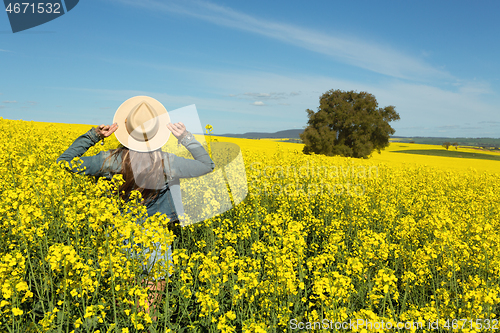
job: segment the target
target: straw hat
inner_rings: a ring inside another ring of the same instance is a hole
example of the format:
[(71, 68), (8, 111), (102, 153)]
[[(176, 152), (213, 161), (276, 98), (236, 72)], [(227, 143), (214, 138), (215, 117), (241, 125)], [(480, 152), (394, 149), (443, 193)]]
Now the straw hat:
[(118, 127), (115, 132), (115, 136), (121, 144), (132, 150), (140, 152), (147, 152), (156, 150), (162, 147), (168, 140), (171, 132), (166, 125), (170, 122), (170, 118), (164, 106), (154, 98), (146, 96), (135, 96), (122, 103), (114, 115), (113, 123), (117, 123)]

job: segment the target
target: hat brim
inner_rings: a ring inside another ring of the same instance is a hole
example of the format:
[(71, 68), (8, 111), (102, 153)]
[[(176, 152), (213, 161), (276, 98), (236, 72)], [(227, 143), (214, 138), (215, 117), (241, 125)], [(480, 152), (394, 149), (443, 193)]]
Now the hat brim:
[[(152, 97), (144, 96), (135, 96), (122, 103), (115, 113), (113, 120), (113, 123), (117, 123), (118, 127), (114, 133), (118, 141), (124, 146), (132, 150), (140, 152), (148, 152), (156, 150), (166, 144), (170, 136), (171, 132), (166, 125), (170, 122), (170, 118), (166, 109), (161, 103)], [(126, 119), (132, 109), (142, 102), (146, 102), (153, 107), (158, 116), (157, 118), (159, 122), (159, 129), (152, 139), (145, 141), (138, 141), (128, 133), (125, 122)]]

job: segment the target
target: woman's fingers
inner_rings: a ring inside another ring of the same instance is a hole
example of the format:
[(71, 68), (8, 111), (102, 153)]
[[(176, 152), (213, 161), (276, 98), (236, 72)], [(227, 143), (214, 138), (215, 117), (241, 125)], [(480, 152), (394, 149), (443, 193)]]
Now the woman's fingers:
[(108, 127), (107, 130), (107, 135), (105, 136), (109, 136), (116, 131), (118, 127), (117, 123), (114, 124), (110, 126), (106, 126)]
[(183, 123), (182, 122), (172, 123), (171, 122), (166, 125), (169, 126), (167, 125), (173, 126), (177, 128), (185, 127)]
[(168, 123), (170, 124), (167, 124), (168, 129), (175, 135), (176, 135), (176, 132), (177, 130), (172, 123)]
[(112, 126), (101, 124), (103, 125), (98, 126), (98, 134), (102, 135), (100, 136), (108, 137), (117, 130), (118, 126), (116, 122), (115, 124), (111, 125)]
[(185, 125), (181, 122), (177, 122), (179, 123), (171, 123), (167, 124), (167, 126), (172, 133), (177, 137), (181, 135), (185, 130)]
[(183, 123), (179, 122), (174, 125), (176, 125), (179, 132), (182, 133), (185, 129), (185, 127)]

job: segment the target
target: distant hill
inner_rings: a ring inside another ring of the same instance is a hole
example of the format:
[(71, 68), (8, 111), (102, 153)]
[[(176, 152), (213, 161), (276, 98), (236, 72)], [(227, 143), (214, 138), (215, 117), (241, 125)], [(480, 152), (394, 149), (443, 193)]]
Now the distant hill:
[[(423, 137), (417, 136), (413, 137), (391, 136), (392, 141), (407, 142), (405, 143), (412, 142), (422, 144), (428, 144), (441, 145), (447, 141), (465, 146), (488, 147), (500, 147), (500, 138), (464, 138), (436, 137)], [(299, 135), (305, 129), (290, 129), (274, 132), (275, 133), (261, 132), (249, 132), (242, 134), (222, 134), (218, 135), (214, 134), (214, 136), (255, 139), (273, 138), (278, 139), (295, 139), (288, 141), (295, 142), (301, 142)]]
[(461, 146), (469, 146), (489, 148), (494, 148), (498, 149), (500, 146), (500, 139), (496, 138), (468, 138), (460, 137), (462, 138), (439, 137), (410, 137), (392, 136), (393, 142), (395, 141), (403, 143), (407, 143), (414, 142), (412, 143), (422, 144), (441, 145), (445, 142), (456, 143)]
[(242, 134), (229, 134), (213, 135), (216, 136), (228, 137), (241, 138), (250, 138), (254, 139), (261, 138), (289, 138), (300, 139), (299, 134), (303, 132), (303, 129), (292, 129), (288, 130), (279, 131), (274, 133), (256, 132), (249, 132)]

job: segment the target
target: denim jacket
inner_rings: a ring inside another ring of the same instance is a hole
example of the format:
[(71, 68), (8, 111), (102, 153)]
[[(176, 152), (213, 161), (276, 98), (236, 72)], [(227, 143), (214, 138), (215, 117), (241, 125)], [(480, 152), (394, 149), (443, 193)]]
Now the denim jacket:
[[(162, 158), (170, 163), (164, 163), (164, 171), (169, 177), (167, 182), (156, 198), (146, 204), (148, 216), (152, 216), (158, 212), (165, 214), (171, 219), (177, 219), (177, 215), (183, 214), (183, 209), (180, 188), (180, 178), (190, 178), (204, 175), (214, 170), (215, 164), (210, 157), (202, 145), (191, 134), (191, 139), (187, 140), (185, 139), (180, 141), (188, 150), (192, 155), (194, 160), (179, 157), (171, 153), (162, 152)], [(69, 171), (81, 174), (98, 177), (104, 177), (110, 180), (112, 175), (120, 172), (122, 159), (115, 155), (115, 158), (111, 158), (104, 164), (105, 160), (112, 153), (109, 151), (101, 152), (94, 156), (81, 157), (89, 148), (101, 140), (93, 128), (76, 139), (70, 147), (58, 158), (56, 162), (64, 161), (68, 161), (70, 165)], [(76, 157), (80, 157), (83, 162), (79, 168), (84, 170), (77, 171), (75, 166), (70, 161)]]

